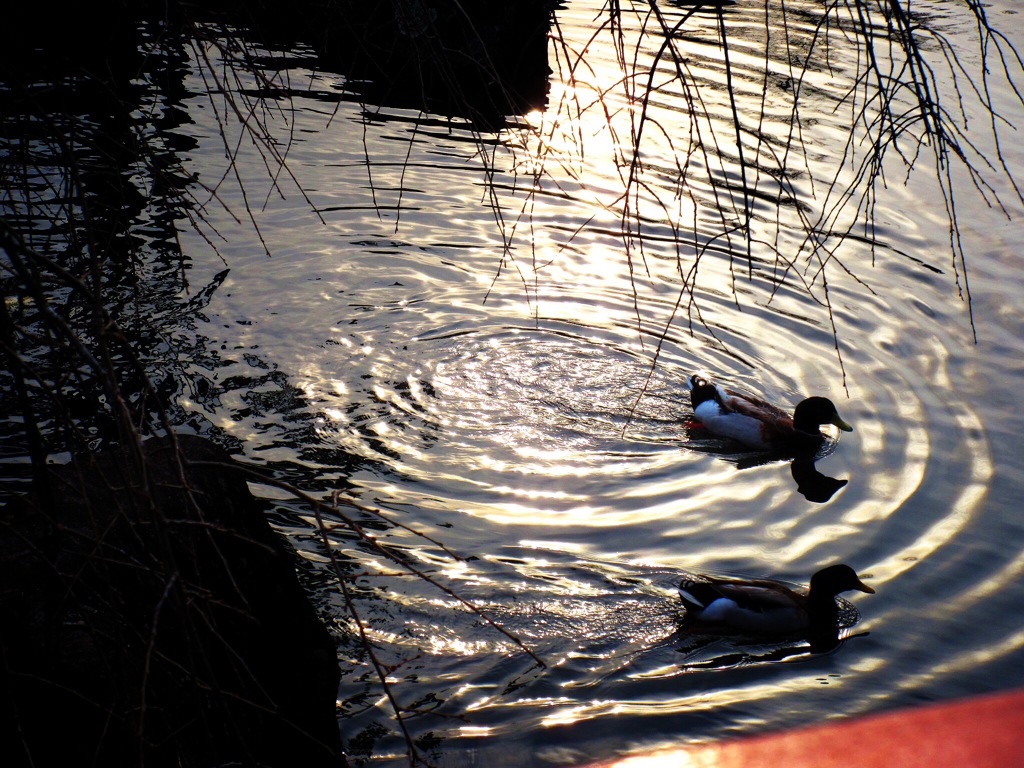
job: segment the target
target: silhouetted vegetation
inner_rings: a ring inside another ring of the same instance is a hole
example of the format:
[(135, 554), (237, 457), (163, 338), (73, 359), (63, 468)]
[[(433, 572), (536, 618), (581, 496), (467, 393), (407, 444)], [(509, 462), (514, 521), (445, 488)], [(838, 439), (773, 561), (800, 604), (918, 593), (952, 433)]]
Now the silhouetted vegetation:
[[(773, 295), (784, 285), (795, 287), (821, 306), (842, 367), (841, 330), (829, 288), (841, 276), (872, 292), (867, 274), (877, 251), (893, 247), (876, 230), (876, 201), (895, 183), (902, 184), (916, 171), (937, 187), (948, 228), (949, 253), (937, 260), (900, 254), (937, 273), (948, 263), (956, 292), (965, 301), (973, 328), (967, 249), (962, 238), (958, 201), (973, 189), (985, 203), (1009, 216), (1024, 202), (1024, 195), (1001, 146), (1024, 100), (1018, 84), (1024, 74), (1024, 63), (1010, 41), (990, 23), (985, 5), (968, 0), (944, 5), (945, 12), (901, 2), (837, 0), (825, 2), (707, 3), (676, 0), (670, 3), (610, 3), (584, 51), (554, 43), (559, 78), (572, 86), (548, 111), (571, 119), (602, 114), (617, 142), (616, 161), (623, 186), (613, 208), (620, 216), (625, 271), (638, 276), (646, 270), (645, 238), (663, 241), (668, 228), (676, 250), (679, 295), (671, 321), (715, 335), (715, 328), (704, 321), (700, 293), (721, 291), (721, 284), (704, 284), (702, 265), (713, 259), (726, 262), (737, 304), (745, 300), (735, 285), (744, 279), (766, 283)], [(599, 79), (587, 65), (587, 49), (615, 50), (619, 72)], [(538, 179), (545, 178), (545, 164), (565, 162), (549, 149), (557, 142), (544, 136), (537, 141)], [(950, 39), (949, 17), (974, 29), (974, 39)], [(675, 134), (666, 127), (679, 111), (690, 117), (687, 130)], [(1010, 107), (995, 104), (995, 92), (1011, 94)], [(560, 130), (558, 120), (548, 120), (549, 131)], [(829, 132), (815, 130), (827, 120)]]
[[(333, 641), (296, 595), (294, 567), (243, 484), (243, 469), (186, 429), (218, 438), (217, 430), (176, 406), (178, 395), (215, 399), (218, 385), (190, 370), (189, 363), (216, 357), (199, 339), (186, 348), (176, 328), (191, 326), (222, 284), (230, 264), (207, 285), (193, 286), (177, 234), (191, 227), (215, 250), (220, 236), (206, 216), (223, 180), (200, 178), (183, 164), (194, 143), (186, 134), (185, 80), (198, 63), (230, 159), (243, 150), (259, 152), (270, 176), (302, 192), (270, 123), (288, 110), (289, 89), (268, 54), (276, 40), (292, 46), (297, 35), (317, 44), (319, 55), (377, 94), (420, 110), (439, 109), (485, 121), (543, 97), (544, 19), (529, 46), (522, 25), (538, 19), (510, 6), (449, 3), (442, 14), (414, 15), (415, 3), (301, 3), (288, 9), (285, 26), (279, 6), (223, 3), (200, 6), (108, 2), (54, 14), (37, 5), (3, 27), (0, 67), (0, 243), (4, 302), (0, 312), (3, 456), (29, 460), (5, 462), (0, 534), (4, 670), (0, 695), (5, 759), (25, 765), (57, 760), (81, 764), (202, 765), (229, 763), (329, 765), (343, 763), (334, 708), (338, 670)], [(383, 545), (334, 502), (328, 514), (381, 556), (415, 573), (417, 568)], [(386, 671), (376, 662), (354, 602), (349, 601), (357, 639), (387, 692)], [(341, 590), (351, 576), (324, 539)], [(322, 520), (321, 501), (292, 490)], [(489, 87), (495, 80), (524, 83), (522, 90)], [(238, 213), (260, 231), (249, 206)], [(235, 144), (231, 127), (240, 126), (244, 143)]]

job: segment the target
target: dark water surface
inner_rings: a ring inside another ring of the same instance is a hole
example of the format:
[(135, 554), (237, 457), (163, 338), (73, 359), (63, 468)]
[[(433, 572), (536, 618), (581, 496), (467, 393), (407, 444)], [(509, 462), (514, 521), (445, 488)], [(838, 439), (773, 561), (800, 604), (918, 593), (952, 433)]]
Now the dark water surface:
[[(779, 207), (762, 198), (752, 265), (739, 244), (701, 260), (692, 333), (685, 307), (658, 349), (678, 296), (677, 256), (691, 258), (693, 233), (712, 238), (723, 227), (699, 179), (671, 212), (647, 198), (674, 199), (678, 148), (653, 136), (645, 154), (649, 195), (636, 203), (648, 217), (627, 262), (621, 235), (621, 146), (628, 133), (627, 105), (614, 89), (570, 124), (564, 104), (588, 105), (618, 77), (610, 42), (591, 44), (589, 80), (570, 86), (555, 72), (549, 111), (524, 118), (549, 139), (540, 181), (538, 143), (515, 130), (489, 136), (397, 109), (369, 111), (339, 97), (343, 79), (312, 70), (296, 49), (288, 162), (326, 222), (321, 224), (295, 190), (271, 191), (258, 158), (241, 153), (238, 166), (271, 257), (248, 226), (210, 208), (230, 271), (195, 330), (211, 355), (192, 370), (214, 386), (183, 400), (204, 422), (238, 441), (245, 456), (316, 494), (337, 490), (472, 559), (458, 560), (404, 528), (380, 526), (379, 537), (514, 633), (548, 664), (545, 669), (441, 590), (400, 573), (338, 526), (331, 542), (359, 574), (356, 605), (388, 666), (396, 699), (413, 710), (405, 724), (440, 766), (567, 765), (637, 747), (720, 738), (1024, 684), (1024, 528), (1019, 393), (1024, 385), (1024, 297), (1019, 272), (1020, 206), (1011, 221), (970, 192), (967, 175), (956, 175), (977, 340), (953, 270), (944, 202), (921, 168), (910, 180), (896, 164), (876, 203), (878, 249), (847, 240), (840, 257), (856, 278), (834, 264), (827, 273), (841, 356), (837, 354), (819, 280), (810, 296), (795, 278), (777, 286), (778, 252), (797, 254), (801, 237), (786, 221), (769, 235)], [(834, 560), (851, 563), (878, 594), (853, 597), (862, 619), (834, 653), (694, 639), (679, 633), (675, 587), (683, 571), (766, 575), (799, 582)], [(785, 461), (751, 466), (687, 430), (686, 375), (697, 368), (790, 405), (811, 392), (830, 396), (854, 428), (816, 468), (846, 482), (825, 504), (804, 497)], [(382, 765), (403, 765), (406, 751), (379, 686), (356, 650), (342, 650), (341, 728), (351, 746)], [(307, 561), (317, 603), (340, 627), (352, 624), (308, 513), (267, 487), (256, 490), (275, 501), (275, 521)], [(810, 97), (804, 122), (807, 174), (793, 178), (796, 188), (819, 206), (847, 117)], [(756, 71), (766, 24), (753, 3), (729, 11), (740, 108), (762, 109)], [(215, 178), (225, 162), (212, 109), (198, 94), (188, 101), (191, 169)], [(689, 21), (690, 66), (697, 82), (722, 82), (714, 15)], [(692, 126), (687, 100), (668, 88), (651, 105), (666, 136), (683, 136)], [(558, 12), (563, 36), (580, 50), (590, 36), (600, 4), (580, 2)], [(185, 236), (196, 286), (226, 266), (198, 238)], [(808, 74), (808, 89), (843, 88), (854, 54), (835, 51), (831, 71)], [(990, 8), (992, 23), (1024, 44), (1012, 2)], [(950, 31), (974, 29), (951, 2), (931, 9)], [(721, 90), (705, 87), (706, 109), (724, 126), (732, 119)], [(1010, 168), (1024, 167), (1024, 141), (1011, 131), (1001, 149)], [(765, 133), (788, 126), (789, 114), (767, 102)], [(993, 96), (1022, 124), (1011, 92)], [(515, 247), (506, 254), (495, 206)], [(245, 205), (227, 186), (221, 192), (236, 212)], [(798, 262), (808, 283), (816, 277), (813, 261)]]

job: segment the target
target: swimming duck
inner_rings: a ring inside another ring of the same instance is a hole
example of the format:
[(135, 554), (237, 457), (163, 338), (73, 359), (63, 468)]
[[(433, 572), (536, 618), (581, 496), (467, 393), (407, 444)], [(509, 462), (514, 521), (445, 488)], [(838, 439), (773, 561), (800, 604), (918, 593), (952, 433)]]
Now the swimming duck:
[(862, 582), (850, 565), (838, 564), (820, 570), (813, 575), (808, 589), (795, 589), (773, 580), (749, 580), (708, 577), (702, 581), (686, 577), (679, 586), (679, 594), (687, 612), (687, 619), (703, 624), (722, 625), (744, 631), (766, 634), (792, 634), (808, 630), (815, 631), (835, 630), (838, 620), (837, 595), (845, 591), (856, 590), (873, 594), (875, 590)]
[(748, 447), (760, 450), (786, 450), (804, 451), (816, 449), (823, 440), (820, 425), (831, 424), (844, 431), (852, 431), (852, 427), (840, 417), (834, 404), (825, 397), (810, 397), (798, 403), (791, 417), (778, 407), (758, 398), (713, 384), (698, 375), (692, 375), (690, 379), (692, 405), (695, 418), (712, 434), (733, 439)]

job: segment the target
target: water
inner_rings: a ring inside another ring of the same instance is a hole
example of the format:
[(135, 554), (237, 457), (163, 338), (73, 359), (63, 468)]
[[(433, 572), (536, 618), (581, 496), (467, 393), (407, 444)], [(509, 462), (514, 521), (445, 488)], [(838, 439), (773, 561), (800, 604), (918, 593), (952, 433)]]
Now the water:
[[(716, 198), (700, 169), (728, 178), (735, 167), (711, 154), (679, 155), (692, 124), (684, 88), (669, 84), (654, 97), (642, 193), (622, 201), (622, 143), (629, 131), (627, 101), (615, 88), (615, 51), (595, 42), (588, 57), (595, 70), (572, 85), (556, 67), (549, 110), (523, 118), (548, 138), (545, 155), (519, 130), (479, 136), (466, 126), (393, 108), (367, 111), (345, 98), (343, 77), (310, 70), (308, 51), (296, 46), (289, 75), (295, 103), (279, 129), (291, 138), (287, 161), (324, 221), (284, 178), (283, 197), (268, 186), (261, 158), (242, 151), (237, 162), (264, 245), (247, 221), (210, 206), (210, 222), (225, 237), (216, 256), (200, 238), (185, 234), (193, 291), (231, 269), (202, 307), (200, 321), (169, 341), (197, 383), (178, 398), (197, 428), (237, 446), (243, 457), (324, 498), (342, 491), (340, 513), (367, 526), (384, 546), (448, 590), (409, 575), (344, 525), (330, 526), (328, 540), (354, 577), (356, 607), (377, 647), (410, 734), (439, 766), (568, 765), (641, 747), (722, 738), (997, 689), (1024, 683), (1022, 470), (1017, 452), (1024, 421), (1014, 399), (1024, 381), (1024, 304), (1016, 262), (1021, 206), (1010, 221), (970, 192), (967, 175), (954, 171), (974, 317), (958, 293), (942, 199), (920, 170), (905, 187), (897, 165), (875, 201), (877, 249), (850, 238), (827, 269), (828, 293), (794, 226), (794, 207), (772, 203), (770, 175), (757, 177), (753, 244), (723, 237), (752, 178), (736, 182), (733, 200)], [(835, 561), (849, 562), (878, 593), (851, 598), (861, 617), (838, 650), (815, 655), (804, 645), (754, 645), (682, 633), (674, 589), (684, 571), (764, 575), (804, 583), (815, 569)], [(759, 463), (690, 429), (685, 377), (698, 368), (787, 405), (810, 393), (830, 396), (853, 427), (814, 468), (845, 482), (826, 498), (808, 499), (786, 462)], [(381, 689), (356, 646), (342, 640), (341, 728), (352, 750), (381, 766), (405, 764), (406, 748)], [(837, 50), (830, 71), (810, 72), (802, 151), (791, 185), (825, 208), (820, 176), (834, 158), (844, 119), (828, 102), (852, 63)], [(316, 604), (340, 629), (354, 626), (310, 510), (270, 487), (255, 486), (302, 558)], [(702, 13), (686, 26), (691, 70), (725, 147), (732, 108), (715, 84), (724, 80), (715, 16)], [(734, 86), (742, 108), (760, 107), (764, 19), (742, 2), (728, 11)], [(181, 105), (192, 120), (175, 131), (196, 142), (187, 164), (204, 178), (219, 178), (224, 154), (213, 112), (195, 76)], [(597, 4), (578, 2), (558, 12), (563, 35), (577, 51), (592, 34)], [(764, 136), (792, 135), (789, 114), (768, 93)], [(948, 34), (973, 29), (950, 2), (929, 8)], [(992, 23), (1018, 41), (1012, 3), (991, 6)], [(545, 661), (542, 666), (453, 595), (481, 609)], [(679, 302), (679, 268), (686, 274), (702, 246), (696, 290)], [(1024, 145), (1009, 131), (1001, 148), (1009, 168), (1021, 167)], [(999, 107), (1022, 123), (1021, 106), (1006, 89), (994, 91)], [(646, 217), (624, 248), (622, 207)], [(238, 215), (246, 204), (228, 181), (219, 192)], [(681, 167), (693, 178), (684, 196), (674, 197)], [(585, 108), (574, 124), (564, 118), (572, 104)], [(746, 153), (769, 151), (751, 139)]]

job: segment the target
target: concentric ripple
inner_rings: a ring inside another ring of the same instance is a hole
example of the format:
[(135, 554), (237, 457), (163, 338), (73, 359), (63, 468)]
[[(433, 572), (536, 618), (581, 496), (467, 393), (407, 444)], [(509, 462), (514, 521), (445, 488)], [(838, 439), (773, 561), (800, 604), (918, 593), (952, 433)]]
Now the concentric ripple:
[[(295, 202), (271, 204), (267, 237), (285, 247), (272, 259), (244, 256), (209, 309), (210, 348), (238, 351), (218, 372), (218, 400), (204, 403), (217, 427), (269, 464), (327, 496), (339, 489), (361, 506), (341, 509), (402, 557), (388, 560), (340, 524), (327, 534), (353, 576), (355, 603), (389, 673), (395, 695), (410, 708), (404, 726), (422, 743), (435, 744), (441, 764), (560, 766), (664, 741), (717, 738), (998, 687), (1010, 683), (1024, 649), (1022, 483), (1017, 457), (1024, 418), (1015, 406), (1024, 371), (1014, 227), (987, 230), (992, 239), (974, 277), (976, 312), (987, 310), (992, 341), (975, 346), (955, 278), (931, 262), (948, 245), (942, 202), (914, 189), (879, 190), (874, 248), (850, 238), (824, 293), (815, 264), (784, 265), (778, 256), (798, 247), (798, 237), (725, 242), (713, 192), (695, 171), (683, 186), (677, 153), (658, 144), (644, 157), (648, 185), (639, 202), (621, 196), (625, 170), (608, 115), (627, 120), (635, 106), (579, 81), (552, 83), (557, 93), (591, 106), (561, 143), (547, 134), (550, 175), (523, 181), (531, 144), (517, 134), (488, 149), (489, 167), (471, 130), (415, 131), (415, 115), (381, 112), (372, 125), (354, 105), (341, 104), (335, 121), (349, 130), (323, 134), (320, 104), (297, 103), (296, 172), (315, 190), (328, 227), (315, 228)], [(681, 633), (675, 587), (683, 572), (767, 576), (804, 584), (819, 567), (849, 562), (878, 592), (851, 600), (861, 618), (829, 653)], [(787, 407), (812, 394), (829, 396), (852, 427), (812, 465), (746, 453), (701, 434), (688, 405), (687, 374), (700, 370)], [(400, 766), (407, 759), (388, 704), (353, 648), (343, 652), (345, 732), (372, 746), (378, 764)], [(736, 93), (746, 109), (762, 108), (757, 68), (765, 65), (754, 53), (765, 30), (764, 3), (728, 5)], [(728, 136), (733, 113), (724, 80), (715, 16), (700, 13), (688, 64), (705, 92), (710, 118)], [(340, 626), (350, 626), (352, 605), (337, 591), (306, 510), (276, 498), (281, 527), (319, 575), (316, 597)], [(794, 188), (814, 199), (807, 175), (829, 161), (830, 132), (840, 117), (824, 107), (805, 127), (822, 140), (791, 175)], [(665, 139), (689, 131), (695, 101), (664, 89), (652, 103)], [(562, 30), (582, 50), (592, 38), (600, 3), (571, 3), (559, 12)], [(591, 45), (592, 77), (621, 83), (615, 49)], [(623, 205), (637, 203), (646, 216), (628, 251), (623, 243)], [(530, 231), (529, 241), (509, 242), (495, 229), (494, 191), (506, 220)], [(645, 194), (696, 207), (689, 230)], [(729, 153), (688, 157), (695, 165), (716, 163), (743, 196)], [(762, 193), (752, 204), (757, 222), (774, 221), (784, 203)], [(205, 151), (221, 151), (216, 126), (195, 109), (196, 132), (207, 131)], [(788, 3), (803, 35), (821, 4)], [(827, 91), (831, 72), (809, 72), (805, 87)], [(789, 117), (769, 98), (766, 133)], [(398, 191), (415, 193), (416, 209), (395, 214)], [(551, 114), (528, 116), (539, 124), (567, 126)], [(697, 289), (680, 292), (680, 278), (697, 274)], [(590, 138), (585, 157), (569, 139)], [(772, 88), (793, 87), (779, 69)], [(433, 581), (410, 576), (401, 558)]]

